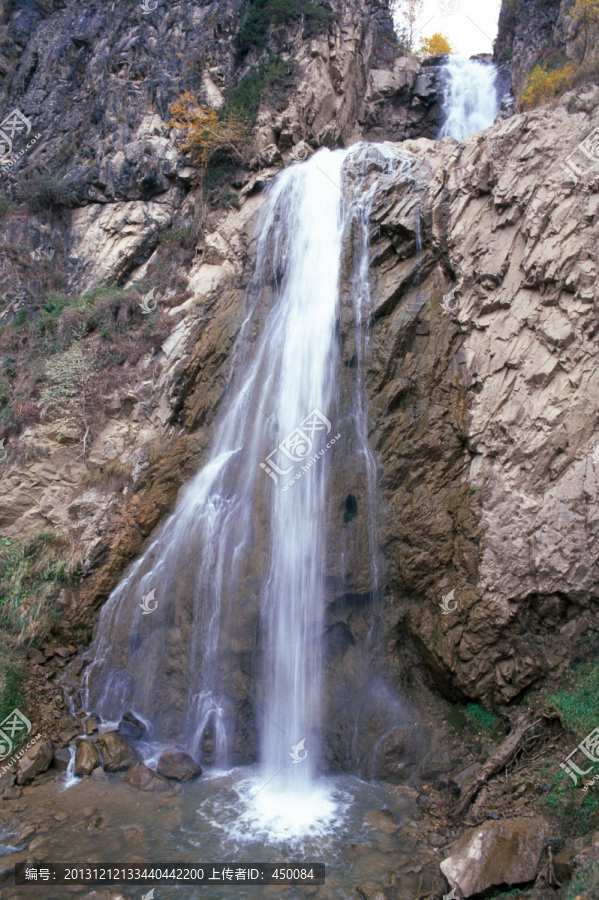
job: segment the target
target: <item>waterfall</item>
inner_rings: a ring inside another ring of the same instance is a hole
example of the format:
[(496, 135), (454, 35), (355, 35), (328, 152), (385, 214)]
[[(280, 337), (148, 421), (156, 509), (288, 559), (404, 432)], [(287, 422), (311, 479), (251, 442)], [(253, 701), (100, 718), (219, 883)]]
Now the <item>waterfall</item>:
[[(105, 603), (97, 623), (85, 684), (85, 707), (114, 723), (129, 708), (147, 723), (146, 739), (159, 743), (179, 741), (204, 762), (225, 766), (238, 759), (248, 734), (239, 725), (239, 711), (250, 696), (267, 780), (276, 779), (275, 791), (259, 790), (262, 820), (277, 824), (287, 816), (294, 828), (310, 830), (317, 821), (315, 799), (323, 816), (331, 806), (325, 791), (314, 788), (322, 723), (323, 635), (330, 470), (341, 445), (353, 446), (370, 500), (368, 528), (371, 568), (376, 586), (375, 464), (367, 441), (368, 427), (361, 372), (369, 320), (368, 237), (370, 203), (379, 178), (399, 166), (408, 167), (407, 156), (386, 147), (359, 146), (349, 150), (321, 151), (305, 163), (286, 168), (271, 185), (263, 206), (256, 245), (256, 267), (248, 293), (246, 314), (238, 336), (227, 391), (207, 461), (185, 490), (177, 507)], [(352, 388), (340, 397), (339, 290), (342, 247), (351, 231), (358, 257), (349, 275), (349, 296), (355, 322), (355, 371)], [(253, 622), (260, 665), (238, 658), (237, 624)]]
[(444, 84), (444, 104), (445, 120), (439, 134), (439, 139), (449, 135), (460, 142), (473, 132), (483, 130), (493, 124), (499, 112), (500, 105), (497, 87), (497, 71), (494, 65), (459, 57), (450, 57), (442, 70), (442, 77)]

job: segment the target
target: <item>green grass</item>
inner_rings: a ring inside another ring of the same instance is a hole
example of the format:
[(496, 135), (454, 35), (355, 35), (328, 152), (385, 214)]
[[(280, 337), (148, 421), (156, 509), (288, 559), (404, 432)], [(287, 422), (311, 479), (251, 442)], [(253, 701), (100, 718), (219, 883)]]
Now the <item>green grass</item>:
[(599, 667), (596, 661), (582, 665), (573, 673), (573, 684), (571, 688), (560, 691), (548, 698), (548, 703), (557, 711), (564, 726), (580, 740), (599, 725)]
[(72, 583), (81, 572), (79, 548), (72, 539), (56, 531), (40, 531), (23, 541), (0, 539), (0, 627), (6, 630), (17, 645), (26, 645), (45, 636), (54, 618), (53, 602), (62, 588)]
[(576, 872), (569, 884), (565, 895), (564, 900), (575, 900), (576, 897), (591, 898), (596, 898), (599, 894), (599, 863), (594, 862), (580, 871)]
[(505, 726), (500, 717), (493, 713), (483, 709), (475, 703), (465, 705), (461, 704), (454, 705), (447, 716), (447, 722), (459, 735), (465, 731), (478, 735), (482, 734), (495, 740), (505, 732)]
[(21, 684), (24, 671), (24, 663), (20, 660), (15, 659), (12, 655), (5, 650), (0, 656), (0, 722), (16, 708), (22, 707), (23, 703), (23, 697), (21, 689)]

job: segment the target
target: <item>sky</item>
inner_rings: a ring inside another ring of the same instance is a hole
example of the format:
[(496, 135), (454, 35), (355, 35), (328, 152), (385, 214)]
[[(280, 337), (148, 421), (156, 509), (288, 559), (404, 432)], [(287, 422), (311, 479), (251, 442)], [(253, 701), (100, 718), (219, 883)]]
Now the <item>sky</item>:
[(501, 0), (424, 0), (423, 14), (419, 18), (416, 24), (417, 37), (414, 44), (418, 45), (420, 36), (429, 37), (436, 32), (441, 32), (446, 36), (458, 54), (468, 56), (480, 53), (491, 53), (497, 32), (497, 25)]

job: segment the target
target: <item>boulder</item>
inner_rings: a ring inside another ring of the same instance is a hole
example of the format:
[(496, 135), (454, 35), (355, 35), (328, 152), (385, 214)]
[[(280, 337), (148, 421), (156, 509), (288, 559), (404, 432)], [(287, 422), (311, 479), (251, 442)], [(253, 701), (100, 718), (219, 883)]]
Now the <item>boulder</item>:
[(98, 725), (96, 719), (90, 716), (89, 716), (82, 719), (83, 730), (86, 735), (90, 735), (98, 731)]
[(128, 769), (124, 780), (133, 788), (144, 791), (157, 792), (171, 790), (169, 782), (140, 762), (137, 762)]
[(547, 822), (540, 817), (521, 818), (507, 820), (487, 821), (478, 827), (466, 830), (450, 848), (450, 856), (441, 863), (440, 868), (453, 889), (459, 889), (465, 899), (497, 885), (516, 885), (531, 881), (536, 876), (540, 855), (550, 830)]
[(156, 769), (157, 773), (167, 778), (174, 779), (183, 782), (188, 781), (201, 775), (203, 770), (200, 765), (194, 761), (190, 755), (183, 751), (178, 751), (174, 750), (163, 753), (160, 758)]
[(44, 665), (46, 661), (45, 655), (40, 651), (34, 648), (30, 648), (27, 652), (27, 658), (30, 665)]
[(78, 743), (75, 758), (74, 775), (78, 777), (90, 775), (95, 768), (99, 765), (99, 755), (98, 750), (92, 742), (83, 740)]
[(43, 740), (38, 742), (28, 749), (18, 763), (17, 782), (19, 785), (28, 783), (38, 775), (47, 770), (52, 762), (54, 755), (53, 746), (51, 740)]
[(143, 735), (146, 729), (144, 725), (131, 711), (124, 713), (118, 727), (118, 733), (126, 737), (134, 739), (140, 739)]
[(126, 740), (116, 733), (110, 732), (100, 736), (96, 742), (101, 754), (103, 768), (108, 772), (113, 772), (127, 769), (139, 760), (136, 753)]
[(6, 800), (18, 799), (21, 795), (21, 788), (16, 786), (16, 773), (12, 771), (9, 771), (0, 776), (0, 797)]
[(55, 750), (53, 763), (54, 767), (61, 771), (66, 771), (68, 767), (70, 760), (70, 752), (68, 748), (59, 748)]

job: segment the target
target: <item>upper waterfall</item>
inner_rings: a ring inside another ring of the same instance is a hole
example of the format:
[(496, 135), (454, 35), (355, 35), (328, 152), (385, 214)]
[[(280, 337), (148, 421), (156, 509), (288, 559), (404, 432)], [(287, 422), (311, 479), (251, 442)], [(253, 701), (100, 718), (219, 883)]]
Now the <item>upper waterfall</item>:
[(451, 56), (443, 69), (444, 88), (444, 122), (439, 134), (439, 139), (449, 135), (460, 142), (473, 132), (484, 130), (493, 124), (499, 112), (500, 106), (497, 87), (497, 70), (495, 66), (475, 60)]

